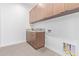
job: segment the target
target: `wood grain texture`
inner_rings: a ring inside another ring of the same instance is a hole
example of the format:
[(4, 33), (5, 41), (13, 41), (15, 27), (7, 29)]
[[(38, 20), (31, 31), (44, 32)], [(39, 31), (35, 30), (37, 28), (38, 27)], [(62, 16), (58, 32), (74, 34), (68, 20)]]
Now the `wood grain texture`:
[[(69, 10), (73, 10), (73, 13), (75, 9), (79, 8), (79, 3), (48, 3), (46, 4), (47, 3), (43, 4), (43, 6), (36, 5), (30, 12), (30, 19), (29, 17), (30, 23), (36, 22), (42, 20), (44, 21), (46, 19), (57, 15), (57, 16), (61, 14), (62, 12), (69, 11), (67, 14), (71, 11)], [(65, 12), (65, 14), (66, 14), (66, 13)]]
[[(64, 3), (54, 3), (53, 6), (54, 4), (53, 8), (53, 12), (55, 16), (56, 15), (60, 13), (65, 11), (64, 7)], [(49, 10), (49, 12), (50, 12), (50, 11)]]
[(45, 46), (45, 32), (27, 32), (29, 31), (26, 32), (27, 36), (26, 39), (29, 44), (34, 48), (37, 49), (41, 48)]
[(74, 9), (79, 8), (79, 3), (64, 3), (65, 10), (73, 10)]
[(49, 16), (53, 15), (53, 4), (44, 4), (44, 6), (42, 7), (38, 5), (31, 10), (30, 13), (30, 22), (33, 22), (41, 19), (46, 18)]

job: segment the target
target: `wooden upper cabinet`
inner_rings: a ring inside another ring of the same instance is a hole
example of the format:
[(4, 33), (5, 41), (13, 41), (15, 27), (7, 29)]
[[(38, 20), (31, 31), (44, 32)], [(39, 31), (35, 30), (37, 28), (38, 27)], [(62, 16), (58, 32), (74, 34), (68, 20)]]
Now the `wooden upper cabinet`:
[(53, 9), (54, 7), (53, 11), (54, 15), (56, 15), (60, 13), (65, 11), (64, 7), (64, 3), (54, 3), (53, 6), (54, 4)]
[(64, 3), (65, 7), (65, 10), (72, 10), (78, 8), (79, 8), (79, 3)]
[(30, 22), (35, 22), (38, 17), (38, 15), (37, 13), (39, 9), (39, 7), (37, 11), (37, 8), (37, 6), (36, 6), (30, 11), (29, 16)]
[(49, 18), (49, 17), (57, 15), (61, 13), (62, 12), (69, 10), (73, 10), (77, 8), (79, 8), (79, 3), (45, 3), (41, 5), (38, 4), (33, 8), (32, 9), (30, 12), (30, 16), (29, 14), (30, 18), (29, 16), (30, 20), (30, 23), (34, 22), (45, 19), (45, 18)]
[(52, 14), (53, 16), (53, 4), (47, 4), (49, 3), (45, 4), (41, 5), (43, 6), (39, 5), (36, 5), (30, 12), (30, 21), (31, 23), (37, 21), (38, 21), (45, 18), (50, 17)]
[(42, 19), (50, 17), (58, 14), (62, 12), (64, 12), (64, 3), (46, 3), (41, 6), (39, 4), (34, 7), (30, 12), (30, 21), (31, 23), (37, 21), (41, 20)]

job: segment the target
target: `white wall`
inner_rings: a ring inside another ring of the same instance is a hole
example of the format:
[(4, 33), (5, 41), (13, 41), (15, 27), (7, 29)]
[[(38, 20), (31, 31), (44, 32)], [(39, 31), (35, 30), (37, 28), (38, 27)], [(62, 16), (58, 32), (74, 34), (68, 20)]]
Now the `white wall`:
[(26, 28), (29, 28), (25, 25), (29, 25), (26, 23), (28, 19), (28, 15), (29, 17), (27, 10), (20, 4), (0, 4), (1, 8), (1, 13), (2, 11), (1, 17), (2, 17), (1, 21), (2, 25), (1, 23), (2, 27), (1, 25), (2, 32), (1, 30), (2, 34), (0, 35), (2, 35), (1, 44), (1, 46), (5, 46), (9, 45), (16, 44), (23, 42), (25, 42), (26, 38)]
[[(54, 51), (60, 54), (60, 55), (64, 55), (63, 50), (63, 42), (67, 42), (68, 43), (76, 46), (76, 55), (79, 55), (79, 12), (77, 13), (76, 13), (64, 16), (56, 18), (51, 19), (46, 21), (36, 23), (31, 26), (34, 28), (42, 28), (46, 30), (46, 37), (45, 42), (46, 40), (45, 46)], [(53, 31), (51, 32), (47, 32), (47, 29), (51, 29)]]
[(1, 7), (0, 9), (0, 47), (1, 45)]

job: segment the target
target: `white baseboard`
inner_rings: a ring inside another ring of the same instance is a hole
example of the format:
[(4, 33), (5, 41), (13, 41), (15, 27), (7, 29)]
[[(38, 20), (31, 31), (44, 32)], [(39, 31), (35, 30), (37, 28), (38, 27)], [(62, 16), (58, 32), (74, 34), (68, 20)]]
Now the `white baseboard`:
[(1, 44), (0, 47), (4, 47), (14, 45), (26, 42), (24, 39), (23, 41), (19, 41), (7, 44)]

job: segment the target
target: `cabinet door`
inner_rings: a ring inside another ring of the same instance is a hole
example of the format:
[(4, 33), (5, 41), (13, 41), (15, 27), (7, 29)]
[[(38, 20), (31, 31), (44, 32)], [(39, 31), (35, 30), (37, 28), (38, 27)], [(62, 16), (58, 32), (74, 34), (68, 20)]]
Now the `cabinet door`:
[(47, 18), (51, 16), (52, 16), (53, 12), (53, 4), (51, 3), (52, 4), (46, 3), (44, 5), (43, 3), (41, 7), (39, 4), (33, 8), (30, 12), (30, 21), (31, 23), (37, 21), (41, 20), (42, 19)]
[(79, 8), (79, 3), (65, 3), (65, 10), (72, 10), (78, 8)]
[(37, 36), (36, 40), (37, 44), (36, 44), (38, 48), (44, 47), (45, 43), (45, 32), (37, 32), (37, 33), (36, 37)]
[(35, 41), (36, 37), (36, 33), (34, 32), (27, 32), (26, 35), (26, 40), (29, 42), (31, 42)]
[[(43, 12), (44, 12), (44, 18), (47, 18), (53, 16), (53, 7), (54, 6), (53, 3), (48, 3), (48, 4), (45, 4), (45, 8)], [(45, 12), (44, 11), (45, 11)]]
[(64, 12), (65, 8), (64, 10), (64, 3), (44, 3), (46, 4), (42, 4), (41, 7), (39, 4), (34, 7), (30, 12), (30, 23), (34, 22), (45, 19), (46, 18), (48, 18), (55, 15), (60, 14), (58, 13)]
[(30, 12), (30, 16), (29, 14), (30, 18), (28, 19), (30, 19), (30, 23), (37, 21), (39, 18), (40, 17), (39, 14), (41, 14), (41, 8), (36, 5), (34, 8), (33, 7), (31, 11)]
[(32, 43), (34, 41), (36, 40), (36, 32), (31, 32), (30, 38), (32, 39), (30, 39)]
[(65, 11), (64, 7), (64, 3), (55, 3), (53, 4), (54, 6), (53, 5), (54, 10), (53, 8), (54, 15), (60, 14), (60, 13)]

